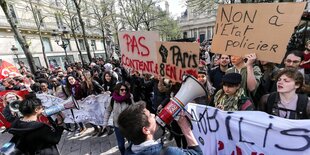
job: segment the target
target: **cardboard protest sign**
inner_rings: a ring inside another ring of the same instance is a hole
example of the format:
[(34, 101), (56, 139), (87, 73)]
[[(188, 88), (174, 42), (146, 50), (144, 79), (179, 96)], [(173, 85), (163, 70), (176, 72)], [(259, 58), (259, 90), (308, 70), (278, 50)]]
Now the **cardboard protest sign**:
[(275, 116), (272, 117), (268, 114), (264, 112), (252, 111), (238, 111), (230, 112), (222, 111), (213, 107), (189, 103), (186, 108), (191, 114), (193, 118), (192, 122), (194, 135), (200, 146), (204, 155), (267, 155), (271, 154), (278, 155), (306, 154), (310, 154), (310, 147), (309, 132), (310, 120), (291, 120), (282, 118)]
[(157, 66), (156, 61), (157, 63), (156, 49), (155, 42), (160, 40), (159, 39), (159, 35), (157, 32), (147, 31), (138, 31), (134, 32), (119, 32), (119, 38), (121, 53), (121, 63), (125, 68), (129, 68), (133, 70), (136, 70), (140, 72), (156, 75), (158, 74), (156, 68)]
[(298, 24), (305, 7), (306, 3), (261, 3), (220, 5), (218, 8), (216, 24), (214, 28), (215, 32), (212, 43), (211, 52), (232, 55), (243, 56), (250, 53), (256, 53), (258, 59), (271, 62), (281, 63), (286, 51), (287, 45), (296, 25)]
[(199, 62), (199, 54), (200, 50), (199, 45), (198, 43), (180, 42), (157, 42), (156, 44), (157, 50), (158, 72), (159, 76), (166, 78), (167, 78), (173, 81), (180, 82), (182, 81), (182, 77), (184, 73), (190, 74), (196, 77), (197, 77), (197, 70)]

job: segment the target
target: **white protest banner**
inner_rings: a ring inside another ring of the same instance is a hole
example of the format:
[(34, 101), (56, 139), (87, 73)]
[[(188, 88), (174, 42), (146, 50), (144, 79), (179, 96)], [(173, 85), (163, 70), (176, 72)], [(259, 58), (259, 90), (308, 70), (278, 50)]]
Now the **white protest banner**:
[[(97, 125), (103, 125), (103, 121), (105, 109), (106, 105), (110, 98), (110, 94), (101, 94), (97, 95), (91, 95), (85, 98), (83, 101), (79, 100), (77, 101), (79, 105), (80, 109), (79, 110), (75, 109), (73, 109), (74, 117), (74, 119), (70, 110), (64, 110), (63, 112), (65, 116), (65, 118), (64, 122), (67, 123), (83, 122), (90, 123)], [(43, 106), (48, 107), (52, 106), (53, 105), (61, 104), (65, 101), (62, 99), (54, 96), (43, 94), (38, 94), (36, 95), (42, 102)]]
[(281, 63), (286, 51), (287, 46), (295, 27), (299, 23), (302, 14), (305, 8), (306, 2), (301, 3), (297, 3), (259, 3), (237, 4), (221, 4), (218, 8), (216, 24), (214, 28), (214, 36), (212, 42), (211, 50), (213, 53), (217, 53), (230, 55), (243, 56), (250, 53), (256, 53), (258, 59), (271, 62)]
[(159, 33), (150, 31), (136, 31), (134, 32), (123, 31), (119, 32), (119, 38), (121, 54), (121, 63), (125, 68), (129, 68), (135, 70), (136, 70), (142, 73), (148, 73), (153, 75), (157, 75), (157, 59), (155, 42), (160, 40), (159, 39)]
[(200, 48), (198, 43), (182, 42), (157, 42), (156, 44), (157, 52), (158, 69), (159, 76), (178, 82), (182, 82), (182, 77), (184, 73), (193, 75), (193, 76), (197, 77), (198, 73), (197, 70), (199, 62), (199, 56)]
[(192, 115), (194, 120), (202, 119), (198, 122), (192, 121), (194, 134), (200, 146), (203, 151), (204, 155), (291, 155), (295, 154), (302, 155), (310, 155), (310, 120), (291, 120), (269, 115), (267, 113), (256, 111), (246, 111), (228, 112), (219, 110), (213, 107), (212, 107), (190, 103), (187, 105), (187, 109)]

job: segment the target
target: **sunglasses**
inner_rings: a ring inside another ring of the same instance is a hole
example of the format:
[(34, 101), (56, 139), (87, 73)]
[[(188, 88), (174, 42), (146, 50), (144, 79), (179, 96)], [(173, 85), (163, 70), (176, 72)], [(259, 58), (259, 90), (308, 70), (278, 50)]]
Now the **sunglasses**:
[(120, 91), (127, 91), (127, 89), (120, 89)]

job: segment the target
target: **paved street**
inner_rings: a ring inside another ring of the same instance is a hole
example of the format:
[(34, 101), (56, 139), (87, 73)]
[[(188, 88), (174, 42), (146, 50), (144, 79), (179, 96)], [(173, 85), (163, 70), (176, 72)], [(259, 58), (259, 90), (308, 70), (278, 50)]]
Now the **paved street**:
[[(111, 136), (105, 135), (101, 137), (92, 137), (91, 135), (93, 131), (93, 128), (88, 128), (86, 132), (80, 136), (77, 136), (73, 133), (68, 132), (64, 132), (64, 133), (58, 147), (61, 153), (61, 155), (118, 155), (121, 153), (118, 151), (117, 144), (115, 134), (109, 135)], [(0, 145), (1, 147), (4, 143), (9, 141), (11, 137), (11, 135), (7, 133), (0, 135)], [(167, 145), (175, 145), (173, 141), (169, 141)]]

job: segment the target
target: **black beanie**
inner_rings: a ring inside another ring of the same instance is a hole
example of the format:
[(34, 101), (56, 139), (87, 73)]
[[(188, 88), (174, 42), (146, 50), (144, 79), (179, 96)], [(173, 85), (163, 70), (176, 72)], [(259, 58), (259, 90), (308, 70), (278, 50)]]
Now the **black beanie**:
[(229, 74), (225, 74), (222, 79), (223, 84), (224, 83), (235, 84), (240, 84), (242, 79), (242, 76), (238, 73), (227, 73)]

